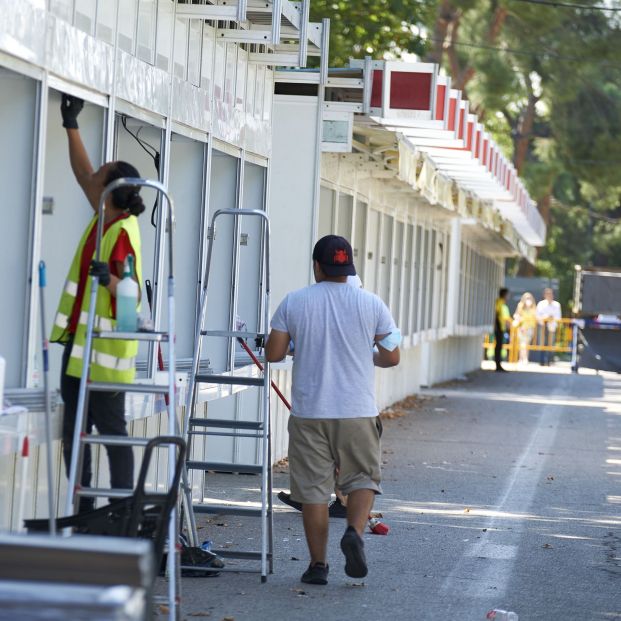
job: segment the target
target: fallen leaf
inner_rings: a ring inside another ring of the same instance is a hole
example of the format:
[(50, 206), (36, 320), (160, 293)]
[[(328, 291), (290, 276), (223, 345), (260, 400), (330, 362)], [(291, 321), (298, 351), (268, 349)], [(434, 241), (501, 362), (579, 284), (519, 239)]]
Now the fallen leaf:
[(211, 616), (211, 613), (207, 611), (198, 611), (196, 612), (188, 613), (188, 616), (193, 617), (207, 617)]
[(159, 606), (159, 612), (161, 612), (163, 614), (167, 614), (170, 612), (170, 608), (166, 605), (162, 604), (160, 605)]
[(300, 588), (293, 588), (290, 590), (294, 592), (299, 596), (305, 596), (307, 595), (306, 591)]
[(547, 480), (552, 481), (550, 480), (554, 480), (554, 476), (550, 475), (548, 477), (547, 475)]
[(231, 616), (226, 616), (221, 620), (224, 621), (235, 621), (235, 618)]
[(483, 532), (487, 532), (488, 529), (487, 528), (483, 528), (482, 531)]
[(299, 561), (300, 559), (298, 557), (292, 556), (290, 560), (295, 561)]
[(346, 582), (346, 586), (355, 587), (366, 587), (366, 584), (363, 582), (359, 583), (351, 582)]
[(464, 511), (464, 513), (468, 513), (470, 512), (470, 508), (465, 508)]

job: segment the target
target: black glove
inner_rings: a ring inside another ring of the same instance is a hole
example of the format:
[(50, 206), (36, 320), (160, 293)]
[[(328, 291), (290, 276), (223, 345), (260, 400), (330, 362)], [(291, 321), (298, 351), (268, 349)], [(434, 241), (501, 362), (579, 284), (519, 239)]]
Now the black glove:
[(110, 284), (111, 279), (109, 267), (108, 263), (92, 260), (91, 265), (89, 273), (92, 276), (97, 276), (99, 279), (99, 285), (106, 287)]
[(63, 127), (70, 129), (78, 129), (77, 117), (82, 109), (84, 104), (83, 100), (74, 96), (63, 94), (62, 96), (61, 109), (61, 113), (63, 121)]
[(260, 334), (262, 335), (257, 335), (254, 340), (255, 340), (255, 344), (257, 349), (261, 349), (264, 348), (265, 344), (265, 339), (264, 335)]

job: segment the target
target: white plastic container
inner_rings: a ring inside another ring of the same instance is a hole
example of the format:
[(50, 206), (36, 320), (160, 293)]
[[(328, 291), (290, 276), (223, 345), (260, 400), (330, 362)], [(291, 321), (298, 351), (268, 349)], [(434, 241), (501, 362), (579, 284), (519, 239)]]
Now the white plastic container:
[(138, 320), (137, 310), (139, 290), (138, 283), (132, 278), (133, 268), (133, 258), (130, 254), (126, 260), (123, 278), (117, 285), (116, 294), (117, 331), (124, 332), (136, 332)]

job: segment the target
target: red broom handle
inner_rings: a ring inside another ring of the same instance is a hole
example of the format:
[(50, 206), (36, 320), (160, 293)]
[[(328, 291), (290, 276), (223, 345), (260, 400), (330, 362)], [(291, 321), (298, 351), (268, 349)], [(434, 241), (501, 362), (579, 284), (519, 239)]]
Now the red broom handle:
[[(246, 342), (240, 337), (238, 337), (238, 341), (243, 348), (250, 357), (257, 367), (263, 372), (264, 368), (253, 352), (248, 346)], [(291, 410), (291, 405), (274, 382), (275, 381), (271, 381), (271, 385), (274, 390), (288, 410)]]

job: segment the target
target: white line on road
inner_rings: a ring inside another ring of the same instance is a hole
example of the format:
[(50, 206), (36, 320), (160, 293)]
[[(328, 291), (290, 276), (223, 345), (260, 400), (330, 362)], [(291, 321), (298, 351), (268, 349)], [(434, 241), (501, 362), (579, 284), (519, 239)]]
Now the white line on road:
[[(493, 508), (495, 514), (486, 519), (486, 532), (481, 533), (481, 539), (468, 548), (459, 559), (450, 575), (446, 578), (442, 586), (443, 592), (453, 594), (450, 611), (460, 614), (460, 618), (469, 619), (483, 618), (485, 603), (480, 600), (488, 599), (491, 604), (501, 605), (512, 575), (525, 519), (520, 517), (512, 519), (512, 531), (505, 529), (502, 514), (528, 515), (547, 458), (546, 454), (552, 448), (564, 407), (555, 404), (564, 401), (565, 393), (559, 391), (537, 402), (541, 407), (539, 419), (525, 447), (511, 470), (503, 489)], [(486, 393), (479, 393), (477, 398), (484, 400), (490, 396)], [(458, 396), (463, 397), (465, 393), (460, 392)]]

